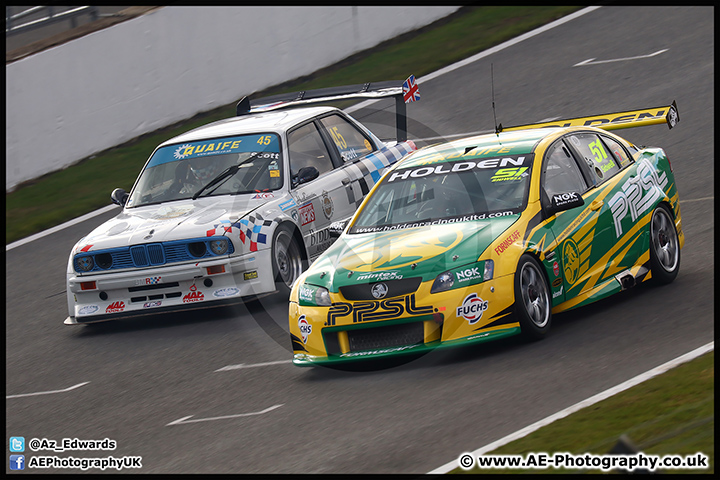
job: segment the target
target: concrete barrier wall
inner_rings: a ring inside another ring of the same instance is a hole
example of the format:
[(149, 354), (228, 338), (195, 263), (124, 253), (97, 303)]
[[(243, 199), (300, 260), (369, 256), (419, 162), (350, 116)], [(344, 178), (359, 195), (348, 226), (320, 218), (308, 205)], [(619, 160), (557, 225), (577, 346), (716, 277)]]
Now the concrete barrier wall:
[(346, 7), (166, 7), (6, 65), (6, 190), (10, 190), (19, 183), (68, 166), (85, 157), (199, 113), (234, 102), (242, 96), (313, 72), (403, 33), (419, 28), (456, 11), (459, 7)]

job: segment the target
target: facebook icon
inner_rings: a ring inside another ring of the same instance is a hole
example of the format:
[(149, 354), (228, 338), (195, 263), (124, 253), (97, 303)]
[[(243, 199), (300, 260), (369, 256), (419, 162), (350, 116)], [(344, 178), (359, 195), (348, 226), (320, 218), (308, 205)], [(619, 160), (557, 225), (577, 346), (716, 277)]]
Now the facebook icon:
[(25, 459), (24, 455), (10, 455), (10, 469), (13, 470), (24, 470), (25, 464)]

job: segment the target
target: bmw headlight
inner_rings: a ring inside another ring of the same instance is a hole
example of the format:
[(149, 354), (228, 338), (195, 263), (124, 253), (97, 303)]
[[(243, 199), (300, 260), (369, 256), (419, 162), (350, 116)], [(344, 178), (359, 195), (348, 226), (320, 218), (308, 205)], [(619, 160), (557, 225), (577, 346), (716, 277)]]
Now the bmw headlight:
[(454, 277), (453, 273), (449, 272), (444, 272), (437, 276), (431, 288), (431, 293), (437, 293), (445, 291), (450, 289), (454, 284)]
[(228, 239), (219, 239), (217, 240), (212, 240), (210, 243), (210, 248), (214, 255), (222, 255), (228, 252)]
[(84, 272), (91, 271), (94, 267), (95, 263), (92, 256), (82, 256), (76, 258), (75, 263), (77, 270)]

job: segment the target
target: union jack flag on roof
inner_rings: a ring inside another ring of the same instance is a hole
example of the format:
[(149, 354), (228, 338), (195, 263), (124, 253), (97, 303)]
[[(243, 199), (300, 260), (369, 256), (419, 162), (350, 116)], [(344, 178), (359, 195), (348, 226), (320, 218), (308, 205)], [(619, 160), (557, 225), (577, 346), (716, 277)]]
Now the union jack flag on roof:
[(410, 75), (405, 81), (402, 86), (403, 92), (403, 96), (405, 103), (416, 101), (420, 100), (419, 88), (416, 83), (414, 75)]

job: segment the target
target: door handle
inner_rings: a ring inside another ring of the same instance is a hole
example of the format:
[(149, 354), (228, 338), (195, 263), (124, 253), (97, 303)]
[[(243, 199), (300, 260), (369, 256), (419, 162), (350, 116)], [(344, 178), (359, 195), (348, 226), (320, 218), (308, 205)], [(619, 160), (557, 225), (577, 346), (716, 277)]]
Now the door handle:
[(343, 185), (347, 185), (351, 183), (351, 182), (350, 178), (347, 177), (341, 180), (341, 181)]
[(601, 200), (594, 200), (590, 205), (590, 209), (596, 211), (600, 209), (604, 204), (605, 203)]

